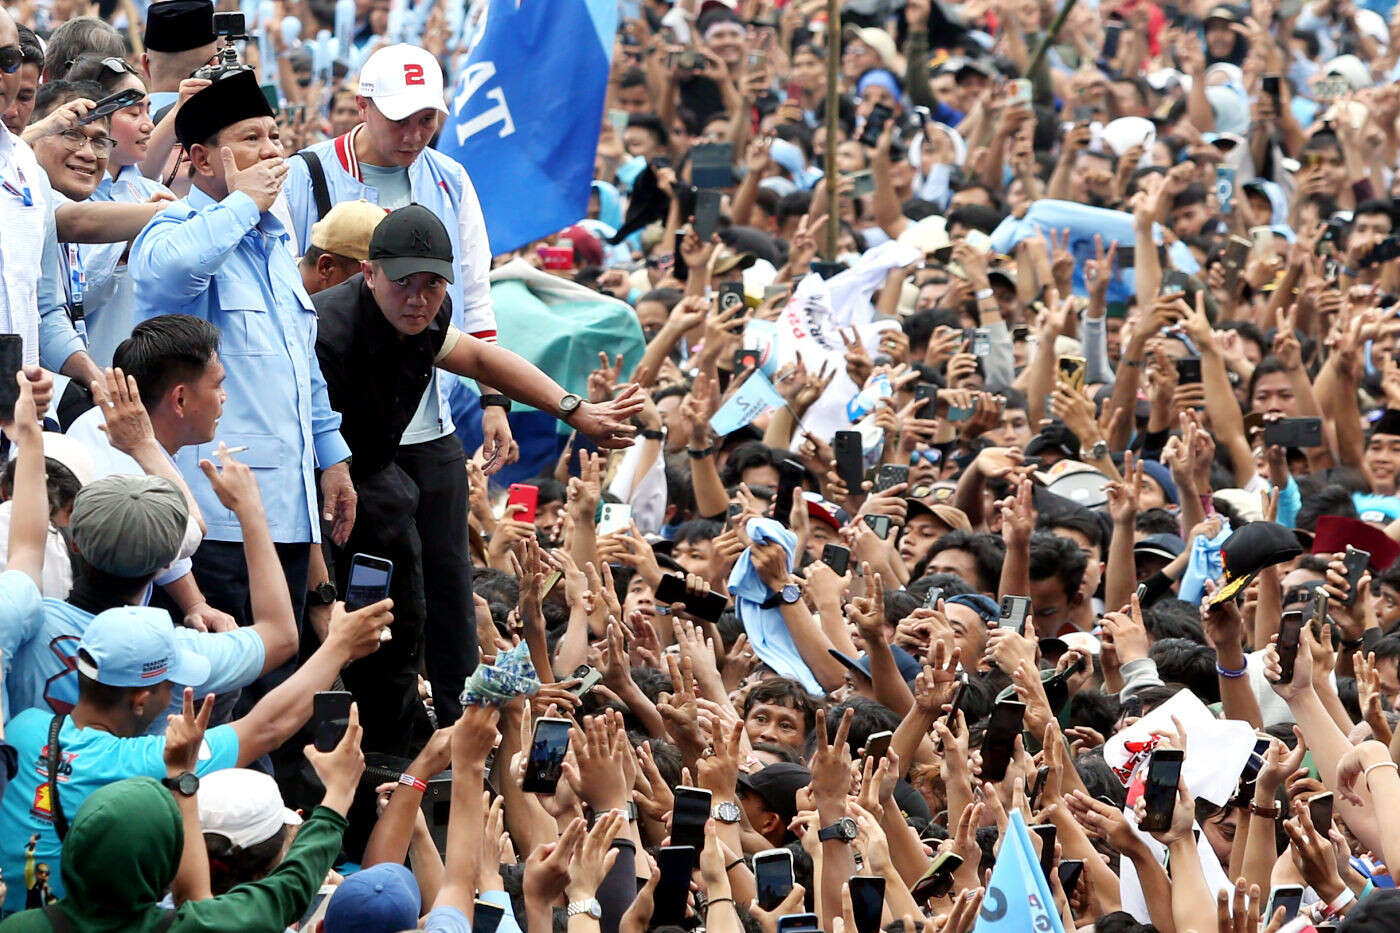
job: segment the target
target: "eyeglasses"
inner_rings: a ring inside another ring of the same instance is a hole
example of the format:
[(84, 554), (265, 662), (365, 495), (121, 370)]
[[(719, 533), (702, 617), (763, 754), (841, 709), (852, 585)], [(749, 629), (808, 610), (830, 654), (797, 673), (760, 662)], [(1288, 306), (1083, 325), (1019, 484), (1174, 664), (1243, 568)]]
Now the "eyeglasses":
[(109, 155), (114, 144), (114, 140), (107, 136), (90, 137), (78, 129), (70, 129), (58, 135), (69, 151), (75, 153), (81, 151), (85, 145), (91, 144), (94, 155), (99, 158), (105, 157)]
[(0, 47), (0, 72), (7, 74), (13, 74), (19, 69), (23, 62), (23, 52), (18, 44)]

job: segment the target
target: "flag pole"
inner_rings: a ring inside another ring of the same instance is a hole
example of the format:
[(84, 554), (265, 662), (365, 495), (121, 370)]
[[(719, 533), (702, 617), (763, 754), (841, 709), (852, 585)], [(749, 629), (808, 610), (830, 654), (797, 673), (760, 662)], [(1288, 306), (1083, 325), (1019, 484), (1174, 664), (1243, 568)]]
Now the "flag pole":
[(835, 262), (839, 225), (839, 206), (837, 188), (836, 150), (839, 144), (839, 97), (838, 92), (841, 52), (841, 31), (840, 0), (827, 0), (827, 47), (825, 109), (824, 181), (826, 189), (827, 219), (825, 230), (824, 256), (827, 262)]
[(1030, 76), (1042, 61), (1055, 37), (1063, 26), (1068, 15), (1078, 0), (1067, 0), (1042, 38), (1025, 72), (1025, 76)]

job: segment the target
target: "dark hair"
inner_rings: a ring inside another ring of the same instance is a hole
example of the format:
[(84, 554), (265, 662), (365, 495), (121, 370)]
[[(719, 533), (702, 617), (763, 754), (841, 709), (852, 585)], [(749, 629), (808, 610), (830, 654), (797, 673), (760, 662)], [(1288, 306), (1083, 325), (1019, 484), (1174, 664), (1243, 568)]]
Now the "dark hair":
[(733, 450), (727, 458), (721, 476), (721, 480), (726, 489), (741, 482), (744, 471), (752, 468), (766, 466), (776, 466), (778, 458), (773, 449), (758, 441), (751, 441), (743, 444)]
[(1097, 551), (1100, 558), (1104, 558), (1103, 549), (1105, 542), (1104, 528), (1093, 513), (1086, 509), (1076, 508), (1057, 513), (1043, 514), (1037, 518), (1036, 529), (1042, 531), (1053, 533), (1056, 529), (1067, 529), (1076, 531), (1085, 536)]
[(60, 79), (46, 82), (39, 85), (34, 98), (34, 107), (30, 119), (31, 123), (43, 118), (60, 105), (79, 98), (97, 100), (105, 96), (101, 85), (88, 81), (81, 82)]
[(196, 381), (204, 374), (218, 348), (220, 336), (218, 328), (202, 318), (185, 314), (167, 314), (147, 319), (136, 325), (129, 336), (118, 345), (113, 356), (113, 366), (134, 377), (142, 399), (148, 408), (155, 408), (174, 385)]
[(994, 208), (975, 204), (968, 204), (959, 207), (949, 213), (947, 220), (947, 225), (950, 229), (954, 224), (960, 224), (989, 235), (1000, 223), (1002, 219), (1001, 213)]
[[(145, 78), (123, 58), (119, 56), (108, 56), (90, 52), (82, 54), (74, 63), (68, 72), (67, 79), (75, 81), (91, 81), (101, 86), (106, 94), (110, 94), (116, 86), (130, 77), (135, 77), (145, 89)], [(123, 70), (115, 71), (104, 62), (116, 57), (124, 66)]]
[(1217, 330), (1232, 330), (1239, 334), (1240, 338), (1255, 344), (1259, 350), (1261, 357), (1268, 355), (1271, 346), (1265, 341), (1263, 333), (1257, 325), (1251, 321), (1243, 320), (1231, 320), (1218, 323)]
[(672, 537), (672, 544), (688, 544), (706, 541), (711, 541), (723, 533), (724, 525), (720, 522), (708, 519), (691, 519), (680, 524), (674, 531)]
[(776, 757), (782, 762), (792, 764), (801, 764), (801, 758), (789, 747), (767, 742), (760, 742), (752, 745), (753, 751), (761, 751)]
[(1179, 535), (1181, 530), (1179, 519), (1170, 512), (1162, 508), (1150, 508), (1139, 513), (1134, 524), (1135, 531), (1148, 535), (1157, 534), (1170, 534)]
[[(150, 688), (143, 687), (139, 688), (119, 687), (103, 684), (78, 670), (79, 696), (81, 700), (99, 709), (106, 711), (114, 710), (124, 706), (133, 694)], [(87, 659), (86, 663), (95, 664), (85, 650), (80, 648), (77, 657)]]
[(1173, 198), (1171, 209), (1175, 210), (1197, 204), (1204, 204), (1207, 199), (1207, 193), (1205, 187), (1198, 183), (1191, 183)]
[(670, 141), (670, 135), (660, 118), (655, 114), (649, 113), (645, 114), (631, 114), (628, 119), (627, 128), (638, 127), (651, 133), (659, 146), (668, 146)]
[(809, 694), (799, 681), (782, 677), (773, 677), (761, 682), (750, 690), (745, 699), (741, 717), (745, 720), (756, 705), (764, 704), (789, 708), (802, 713), (807, 734), (811, 734), (815, 728), (817, 711), (821, 706), (820, 702)]
[[(46, 490), (50, 518), (65, 508), (72, 505), (81, 486), (79, 480), (66, 466), (51, 458), (45, 458)], [(13, 497), (14, 481), (17, 460), (12, 459), (7, 461), (0, 473), (0, 497), (7, 500)]]
[(655, 302), (663, 304), (669, 312), (679, 303), (684, 294), (679, 290), (674, 288), (656, 288), (645, 293), (637, 299), (637, 303), (646, 302)]
[(1373, 654), (1375, 660), (1394, 660), (1400, 663), (1400, 634), (1393, 633), (1385, 636), (1378, 640), (1370, 650)]
[(1110, 695), (1094, 690), (1081, 690), (1071, 696), (1068, 706), (1068, 726), (1087, 726), (1106, 736), (1113, 734), (1120, 715), (1120, 706), (1116, 695)]
[(1216, 671), (1216, 653), (1212, 648), (1184, 638), (1168, 638), (1155, 641), (1149, 650), (1149, 656), (1155, 663), (1162, 680), (1183, 684), (1204, 702), (1209, 704), (1220, 700), (1219, 686)]
[(946, 550), (954, 549), (966, 551), (972, 555), (979, 579), (975, 581), (964, 581), (981, 592), (996, 592), (1005, 555), (1005, 544), (1001, 538), (990, 534), (959, 530), (955, 530), (935, 541), (930, 547), (918, 571), (920, 575), (934, 556)]
[(68, 71), (80, 56), (86, 53), (99, 54), (103, 57), (125, 57), (127, 53), (126, 44), (121, 35), (114, 27), (101, 19), (90, 16), (72, 18), (58, 26), (51, 35), (46, 46), (43, 68), (44, 74), (49, 81), (66, 77)]
[[(841, 703), (828, 709), (827, 714), (828, 732), (834, 741), (835, 731), (848, 709), (853, 711), (851, 726), (848, 735), (848, 745), (853, 756), (867, 745), (870, 736), (882, 731), (893, 731), (899, 727), (901, 717), (885, 706), (874, 700), (853, 694)], [(809, 738), (815, 738), (814, 734), (809, 731)]]
[(279, 864), (288, 828), (282, 824), (271, 837), (245, 848), (235, 846), (225, 835), (206, 831), (203, 835), (209, 861), (211, 889), (215, 896), (221, 895), (237, 885), (262, 879)]
[(635, 67), (630, 67), (623, 71), (618, 80), (618, 85), (619, 89), (634, 87), (639, 86), (645, 87), (647, 83), (645, 73), (642, 69)]
[(1053, 577), (1059, 580), (1066, 596), (1071, 598), (1079, 591), (1087, 565), (1087, 559), (1077, 545), (1067, 539), (1044, 532), (1032, 533), (1029, 554), (1029, 578), (1033, 581), (1045, 580)]
[(22, 57), (21, 65), (33, 65), (39, 67), (42, 72), (44, 60), (43, 47), (38, 37), (32, 30), (25, 26), (17, 23), (18, 39)]
[(1202, 645), (1206, 643), (1198, 609), (1187, 602), (1173, 598), (1161, 598), (1143, 611), (1144, 620), (1148, 633), (1154, 640), (1171, 639), (1184, 639)]
[(1313, 531), (1319, 518), (1325, 515), (1333, 515), (1356, 519), (1358, 515), (1351, 494), (1346, 488), (1339, 485), (1328, 485), (1311, 495), (1305, 495), (1294, 522), (1295, 528)]
[(927, 597), (929, 591), (934, 587), (942, 588), (944, 599), (959, 595), (970, 595), (976, 592), (973, 588), (955, 574), (942, 573), (924, 575), (910, 582), (906, 587), (906, 591), (917, 599), (921, 604)]
[(1274, 374), (1286, 374), (1287, 370), (1283, 363), (1275, 356), (1270, 355), (1262, 358), (1250, 377), (1246, 397), (1246, 404), (1252, 406), (1252, 400), (1258, 381), (1264, 376)]
[(1091, 797), (1109, 799), (1115, 807), (1121, 809), (1126, 803), (1126, 790), (1104, 758), (1102, 747), (1079, 754), (1074, 761), (1074, 766)]

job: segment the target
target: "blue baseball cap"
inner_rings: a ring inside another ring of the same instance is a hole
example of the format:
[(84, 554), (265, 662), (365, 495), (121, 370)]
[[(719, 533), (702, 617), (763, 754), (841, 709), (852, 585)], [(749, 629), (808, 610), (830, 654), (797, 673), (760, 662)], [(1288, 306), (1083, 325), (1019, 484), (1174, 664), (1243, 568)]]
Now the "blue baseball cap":
[(151, 607), (125, 606), (107, 610), (97, 615), (89, 625), (80, 642), (77, 668), (80, 673), (104, 685), (123, 688), (143, 688), (169, 681), (181, 686), (197, 686), (209, 680), (211, 665), (207, 658), (178, 646), (168, 611)]
[(386, 933), (417, 928), (421, 903), (420, 890), (411, 871), (403, 865), (394, 863), (381, 863), (348, 876), (331, 895), (324, 918), (324, 933)]
[[(921, 672), (922, 667), (919, 661), (898, 645), (890, 644), (889, 649), (901, 676), (907, 682), (911, 681)], [(863, 654), (858, 658), (854, 658), (834, 648), (828, 648), (829, 654), (849, 669), (860, 673), (869, 679), (873, 679), (871, 672), (872, 666), (868, 654)]]

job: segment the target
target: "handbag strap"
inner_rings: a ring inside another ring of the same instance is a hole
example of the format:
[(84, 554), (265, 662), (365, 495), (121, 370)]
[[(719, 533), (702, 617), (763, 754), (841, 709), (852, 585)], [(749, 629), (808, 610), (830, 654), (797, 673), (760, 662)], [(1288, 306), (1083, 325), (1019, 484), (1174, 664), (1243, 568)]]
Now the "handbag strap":
[(64, 718), (64, 714), (58, 714), (52, 718), (49, 731), (47, 747), (47, 782), (51, 814), (60, 842), (65, 840), (68, 830), (68, 824), (58, 795), (57, 776), (61, 761), (61, 749), (59, 741), (59, 734)]

